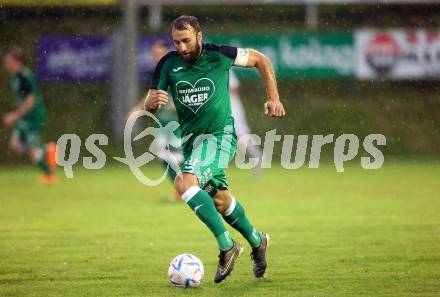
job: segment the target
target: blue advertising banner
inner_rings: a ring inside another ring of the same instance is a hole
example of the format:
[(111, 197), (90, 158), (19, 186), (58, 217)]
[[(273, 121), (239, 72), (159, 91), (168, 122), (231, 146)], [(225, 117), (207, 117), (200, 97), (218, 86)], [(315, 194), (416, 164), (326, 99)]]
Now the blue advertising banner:
[(94, 36), (82, 37), (60, 36), (54, 37), (45, 37), (39, 40), (37, 49), (38, 53), (37, 68), (37, 76), (40, 81), (79, 81), (88, 80), (93, 81), (106, 80), (109, 76), (111, 69), (111, 43), (108, 37)]
[[(45, 37), (39, 40), (38, 47), (37, 75), (39, 80), (43, 82), (52, 81), (101, 81), (109, 79), (112, 71), (112, 49), (111, 38), (100, 36), (73, 37), (69, 36), (55, 36), (51, 37)], [(155, 66), (151, 56), (151, 48), (154, 43), (160, 40), (165, 42), (172, 46), (170, 39), (159, 34), (154, 36), (143, 36), (139, 40), (138, 60), (140, 79), (148, 79), (153, 71)]]

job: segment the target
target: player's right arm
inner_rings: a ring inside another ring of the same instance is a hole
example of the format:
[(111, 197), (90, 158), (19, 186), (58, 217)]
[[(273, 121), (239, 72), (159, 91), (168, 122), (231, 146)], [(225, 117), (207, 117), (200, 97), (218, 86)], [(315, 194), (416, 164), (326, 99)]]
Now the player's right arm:
[(152, 112), (156, 112), (162, 105), (166, 105), (168, 101), (168, 94), (166, 91), (154, 89), (150, 89), (147, 94), (144, 101), (144, 109), (147, 111)]
[(156, 66), (150, 84), (150, 88), (144, 100), (144, 109), (150, 112), (156, 112), (162, 105), (166, 105), (168, 101), (168, 93), (164, 90), (167, 90), (169, 85), (169, 69), (170, 59), (176, 52), (170, 52), (163, 57), (162, 57)]
[(126, 114), (125, 121), (127, 121), (131, 115), (135, 112), (143, 110), (145, 110), (155, 113), (153, 112), (157, 111), (157, 108), (151, 108), (147, 109), (145, 106), (145, 102), (147, 98), (148, 94), (147, 92), (147, 96), (146, 94), (144, 98), (143, 96), (139, 101), (134, 107), (130, 109), (130, 111)]

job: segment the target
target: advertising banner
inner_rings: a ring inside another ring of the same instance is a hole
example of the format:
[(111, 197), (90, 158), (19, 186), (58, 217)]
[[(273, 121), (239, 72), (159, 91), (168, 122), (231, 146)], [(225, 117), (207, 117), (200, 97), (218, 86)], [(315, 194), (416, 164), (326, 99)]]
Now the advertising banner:
[[(83, 37), (61, 36), (54, 36), (52, 37), (44, 37), (39, 40), (37, 53), (38, 57), (37, 68), (38, 78), (41, 81), (100, 81), (109, 79), (112, 68), (112, 47), (111, 38), (100, 36), (87, 36)], [(151, 36), (144, 36), (139, 39), (138, 60), (139, 73), (141, 79), (147, 79), (151, 74), (154, 69), (154, 64), (151, 55), (151, 46), (158, 40), (162, 40), (172, 46), (170, 38), (162, 35), (153, 35)]]
[(108, 79), (111, 69), (111, 60), (112, 56), (110, 39), (102, 36), (74, 37), (70, 36), (58, 36), (54, 37), (45, 37), (39, 40), (37, 48), (37, 76), (40, 81), (82, 81), (86, 80), (95, 81), (104, 80)]
[(361, 79), (388, 78), (393, 79), (438, 79), (440, 76), (440, 31), (410, 30), (389, 30), (385, 31), (365, 30), (358, 30), (355, 35), (357, 54), (357, 76)]
[(207, 37), (208, 40), (219, 44), (225, 44), (247, 48), (254, 48), (266, 54), (271, 60), (273, 64), (278, 78), (330, 78), (353, 77), (356, 72), (356, 62), (354, 42), (352, 33), (343, 33), (333, 32), (331, 33), (299, 33), (280, 35), (269, 34), (265, 35), (221, 35), (215, 36), (211, 35)]
[[(287, 78), (299, 79), (304, 78), (336, 78), (353, 77), (356, 72), (356, 62), (353, 38), (352, 33), (322, 33), (310, 34), (296, 33), (298, 34), (278, 35), (210, 35), (206, 37), (205, 42), (211, 42), (249, 48), (254, 48), (266, 54), (272, 60), (278, 78), (282, 79)], [(105, 80), (109, 78), (112, 67), (112, 51), (110, 38), (94, 36), (82, 37), (55, 37), (43, 37), (38, 44), (38, 78), (42, 81), (90, 81)], [(142, 36), (139, 41), (138, 62), (141, 80), (148, 78), (155, 67), (150, 54), (152, 44), (159, 39), (166, 41), (172, 46), (169, 36), (159, 35)], [(256, 78), (256, 71), (244, 70), (239, 72), (240, 78)]]

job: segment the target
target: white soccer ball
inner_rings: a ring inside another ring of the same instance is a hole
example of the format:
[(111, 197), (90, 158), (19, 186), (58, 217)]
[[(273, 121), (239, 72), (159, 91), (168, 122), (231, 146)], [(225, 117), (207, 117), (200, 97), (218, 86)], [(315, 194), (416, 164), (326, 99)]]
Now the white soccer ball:
[(175, 257), (171, 262), (168, 269), (168, 279), (174, 286), (179, 287), (197, 287), (201, 282), (203, 278), (204, 274), (204, 268), (202, 263), (199, 258), (193, 255), (189, 254), (182, 254)]

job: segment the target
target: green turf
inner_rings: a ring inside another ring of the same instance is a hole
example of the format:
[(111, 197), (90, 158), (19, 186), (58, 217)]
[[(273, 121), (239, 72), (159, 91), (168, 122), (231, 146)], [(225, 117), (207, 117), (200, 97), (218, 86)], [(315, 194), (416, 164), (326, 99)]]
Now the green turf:
[[(234, 195), (241, 200), (256, 227), (269, 233), (272, 239), (268, 257), (269, 265), (266, 278), (259, 280), (253, 279), (248, 245), (235, 231), (231, 233), (245, 245), (245, 253), (238, 262), (232, 275), (223, 283), (215, 285), (212, 280), (215, 270), (217, 253), (215, 239), (182, 202), (170, 203), (166, 198), (172, 189), (169, 184), (154, 188), (145, 187), (132, 176), (127, 168), (111, 167), (96, 171), (81, 171), (74, 168), (75, 178), (70, 180), (63, 178), (58, 185), (49, 187), (37, 184), (37, 172), (29, 168), (14, 169), (4, 168), (0, 170), (0, 296), (308, 296), (404, 296), (440, 296), (440, 163), (387, 162), (381, 170), (365, 171), (357, 164), (347, 167), (345, 173), (336, 173), (334, 167), (328, 165), (315, 169), (286, 170), (277, 168), (265, 171), (262, 177), (255, 179), (251, 172), (230, 169), (228, 173)], [(192, 253), (199, 257), (205, 265), (205, 278), (200, 288), (182, 289), (171, 287), (166, 277), (169, 261), (179, 253)], [(159, 174), (159, 166), (146, 170), (149, 175)]]

